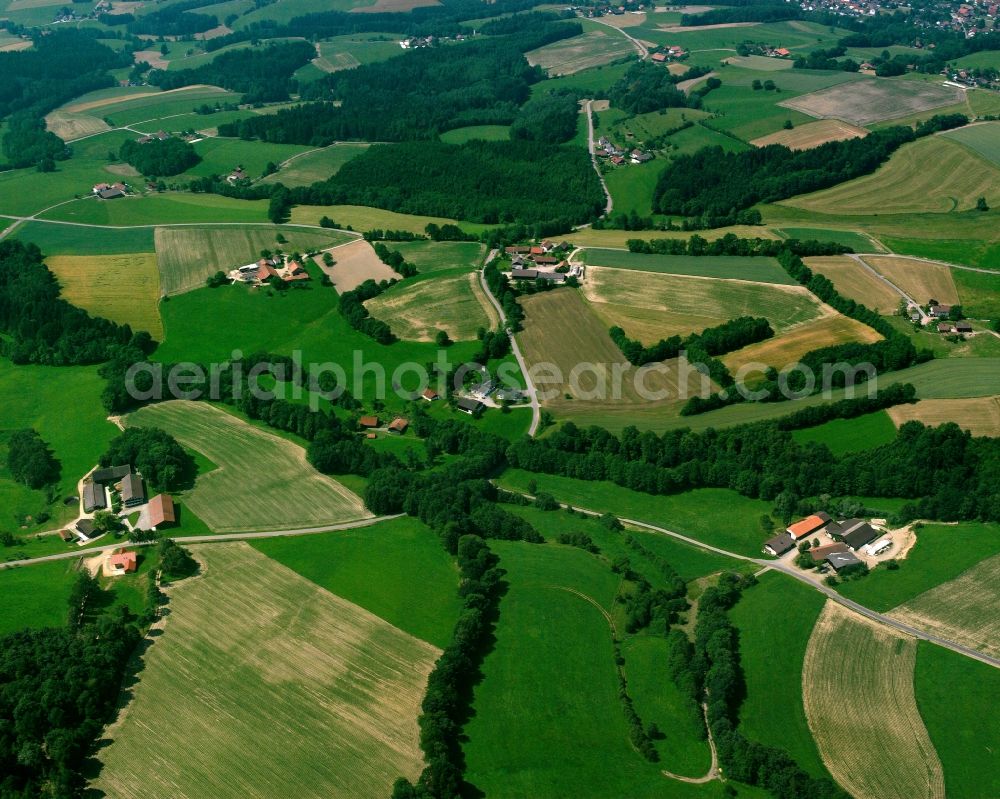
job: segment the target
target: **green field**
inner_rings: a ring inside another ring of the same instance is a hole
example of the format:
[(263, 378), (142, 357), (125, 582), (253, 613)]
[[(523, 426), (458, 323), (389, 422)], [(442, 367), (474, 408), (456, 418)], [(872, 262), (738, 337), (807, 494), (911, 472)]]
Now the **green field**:
[(368, 145), (364, 143), (350, 143), (340, 142), (318, 150), (304, 152), (291, 158), (287, 164), (282, 165), (279, 171), (263, 179), (260, 183), (280, 183), (289, 187), (308, 186), (327, 179), (338, 172), (344, 164), (364, 152)]
[[(307, 252), (335, 246), (354, 239), (338, 231), (313, 230), (287, 226), (238, 226), (206, 227), (160, 227), (156, 229), (155, 240), (160, 276), (161, 292), (166, 295), (176, 295), (204, 286), (206, 278), (221, 270), (225, 272), (257, 260), (262, 250), (293, 252)], [(275, 237), (280, 234), (287, 240), (284, 244), (278, 243)]]
[(1000, 274), (990, 275), (958, 269), (952, 269), (951, 273), (958, 290), (962, 302), (963, 312), (969, 317), (995, 319), (1000, 317)]
[[(695, 787), (667, 780), (659, 771), (675, 764), (668, 758), (658, 765), (645, 762), (630, 746), (618, 695), (609, 624), (603, 613), (611, 613), (618, 579), (602, 561), (580, 550), (556, 545), (529, 545), (499, 541), (490, 545), (500, 556), (510, 588), (502, 602), (496, 645), (483, 664), (483, 681), (476, 687), (473, 718), (464, 728), (469, 741), (464, 745), (468, 781), (487, 796), (508, 797), (622, 796), (651, 797), (721, 796), (721, 783)], [(650, 718), (671, 711), (670, 696), (661, 694), (655, 707), (649, 708)], [(633, 662), (636, 670), (658, 665), (654, 653), (640, 653)], [(643, 694), (648, 676), (636, 679)], [(625, 671), (628, 676), (631, 666), (626, 658)], [(640, 715), (648, 708), (637, 703)], [(683, 730), (675, 723), (674, 734)]]
[(801, 672), (807, 645), (814, 625), (824, 605), (824, 597), (811, 588), (785, 576), (773, 573), (762, 576), (758, 585), (745, 591), (730, 615), (740, 632), (740, 657), (746, 683), (747, 696), (740, 710), (740, 729), (751, 740), (787, 750), (800, 766), (814, 776), (828, 776), (809, 729), (803, 705)]
[(266, 539), (253, 542), (255, 548), (334, 594), (362, 607), (409, 634), (442, 648), (448, 644), (460, 609), (457, 569), (436, 535), (415, 518), (401, 518), (365, 528), (303, 537)]
[(353, 68), (360, 65), (382, 61), (404, 53), (399, 46), (397, 34), (362, 33), (335, 37), (319, 43), (319, 57), (312, 63), (324, 72), (329, 72)]
[(478, 125), (452, 129), (440, 134), (441, 141), (451, 144), (463, 144), (472, 140), (503, 141), (509, 140), (510, 127), (502, 125)]
[(109, 729), (99, 755), (102, 766), (93, 787), (109, 795), (135, 798), (152, 794), (220, 797), (336, 795), (349, 798), (388, 794), (397, 776), (416, 777), (422, 766), (416, 719), (428, 675), (439, 650), (399, 630), (360, 607), (334, 595), (243, 543), (205, 545), (193, 551), (205, 567), (202, 575), (169, 588), (169, 618), (143, 655), (143, 667), (123, 717)]
[(652, 203), (654, 191), (660, 175), (666, 164), (661, 159), (644, 164), (626, 164), (613, 169), (605, 174), (605, 179), (613, 200), (613, 214), (621, 213), (630, 214), (634, 212), (642, 216), (648, 216), (653, 213)]
[(286, 440), (258, 429), (206, 403), (173, 400), (145, 407), (127, 417), (128, 426), (150, 426), (163, 428), (186, 446), (197, 450), (220, 468), (198, 475), (194, 488), (186, 496), (187, 505), (215, 532), (227, 532), (317, 527), (369, 517), (360, 499), (331, 478), (318, 474), (306, 460), (304, 450)]
[(76, 578), (79, 561), (74, 559), (0, 570), (0, 605), (3, 609), (0, 619), (0, 637), (25, 628), (60, 627), (66, 624), (70, 591)]
[[(30, 532), (39, 528), (36, 515), (44, 509), (55, 517), (40, 529), (50, 529), (69, 518), (75, 518), (76, 506), (69, 507), (62, 504), (61, 498), (76, 494), (77, 483), (96, 463), (117, 430), (106, 418), (100, 398), (105, 382), (97, 373), (97, 367), (49, 367), (29, 365), (15, 366), (5, 360), (0, 360), (0, 406), (5, 410), (0, 432), (34, 427), (52, 449), (61, 466), (61, 478), (54, 492), (56, 503), (48, 508), (43, 492), (30, 491), (10, 479), (6, 472), (6, 457), (0, 476), (0, 496), (3, 500), (3, 527), (16, 532), (25, 524)], [(66, 550), (60, 540), (59, 550)]]
[(563, 90), (563, 89), (579, 91), (585, 95), (599, 95), (604, 92), (616, 81), (623, 76), (631, 63), (626, 62), (594, 67), (577, 72), (571, 75), (552, 77), (534, 84), (532, 88), (532, 94)]
[(896, 427), (884, 410), (852, 419), (838, 419), (813, 427), (792, 431), (792, 439), (803, 445), (812, 443), (825, 444), (836, 457), (849, 453), (872, 449), (896, 439)]
[(154, 252), (153, 233), (152, 228), (139, 228), (123, 230), (117, 230), (112, 233), (103, 229), (72, 226), (40, 222), (27, 222), (18, 227), (13, 235), (19, 239), (37, 244), (42, 250), (44, 255), (108, 255)]
[(919, 710), (943, 766), (946, 792), (949, 799), (977, 799), (1000, 795), (1000, 726), (995, 713), (983, 712), (984, 697), (1000, 696), (1000, 670), (921, 640), (917, 647), (914, 687)]
[(241, 166), (250, 178), (257, 179), (263, 174), (268, 163), (277, 165), (290, 158), (309, 152), (310, 148), (299, 145), (277, 144), (266, 142), (215, 137), (202, 139), (192, 146), (202, 159), (199, 163), (183, 174), (178, 179), (213, 176), (225, 176), (232, 172), (236, 167)]
[(291, 221), (295, 223), (316, 225), (323, 216), (333, 219), (339, 227), (362, 231), (377, 229), (400, 230), (423, 234), (428, 223), (434, 223), (440, 226), (446, 224), (457, 224), (468, 233), (477, 234), (489, 228), (487, 225), (437, 217), (430, 217), (405, 214), (363, 206), (296, 206), (292, 211)]
[(996, 165), (1000, 167), (1000, 123), (994, 122), (971, 125), (950, 131), (944, 134), (947, 138), (958, 142), (974, 151)]
[(473, 242), (447, 242), (415, 241), (413, 242), (388, 242), (387, 246), (402, 253), (406, 260), (414, 264), (420, 273), (461, 268), (468, 270), (478, 269), (482, 264), (486, 251), (486, 246)]
[(535, 474), (519, 469), (507, 469), (498, 481), (502, 486), (526, 492), (528, 482), (534, 478), (540, 492), (550, 493), (561, 502), (595, 511), (606, 512), (660, 526), (712, 545), (750, 556), (759, 556), (764, 537), (759, 526), (760, 516), (771, 512), (771, 503), (747, 498), (727, 489), (699, 489), (675, 495), (655, 495), (638, 492), (604, 481), (587, 481), (547, 474)]
[(838, 589), (845, 596), (878, 611), (887, 611), (914, 598), (920, 594), (953, 579), (985, 559), (1000, 552), (1000, 525), (964, 522), (956, 525), (928, 524), (918, 531), (916, 543), (905, 559), (900, 561), (900, 568), (895, 571), (878, 570), (865, 579), (843, 583)]
[(588, 248), (585, 252), (585, 258), (588, 264), (618, 268), (677, 275), (743, 280), (784, 285), (798, 285), (779, 265), (776, 259), (767, 257), (748, 258), (735, 256), (693, 256), (644, 254), (612, 249)]
[(852, 231), (814, 228), (788, 227), (777, 231), (785, 237), (798, 239), (803, 241), (810, 240), (826, 241), (850, 247), (855, 252), (872, 252), (881, 249), (868, 237)]
[(103, 201), (90, 198), (60, 206), (42, 215), (43, 219), (115, 226), (153, 226), (166, 224), (219, 223), (266, 223), (267, 200), (246, 201), (233, 199), (219, 195), (167, 192), (165, 193)]

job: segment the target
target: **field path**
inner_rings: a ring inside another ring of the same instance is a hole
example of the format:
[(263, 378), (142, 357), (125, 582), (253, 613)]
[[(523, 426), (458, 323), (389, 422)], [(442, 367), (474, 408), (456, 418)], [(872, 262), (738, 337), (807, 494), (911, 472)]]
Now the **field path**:
[[(540, 406), (537, 396), (537, 391), (529, 373), (526, 363), (513, 333), (508, 328), (507, 333), (511, 346), (512, 351), (524, 377), (526, 390), (530, 399), (532, 418), (527, 434), (531, 437), (535, 436), (540, 425)], [(493, 249), (485, 260), (483, 269), (480, 273), (480, 282), (484, 293), (498, 313), (502, 325), (506, 326), (506, 318), (502, 307), (491, 291), (486, 281), (484, 274), (485, 267), (497, 257), (500, 251)]]
[[(917, 628), (871, 609), (843, 596), (831, 587), (816, 582), (796, 567), (778, 561), (752, 557), (727, 550), (660, 526), (641, 521), (618, 516), (619, 521), (624, 524), (674, 538), (697, 548), (760, 566), (764, 570), (772, 569), (792, 577), (822, 593), (829, 599), (849, 610), (869, 620), (885, 626), (916, 639), (925, 640), (996, 668), (1000, 668), (1000, 657), (993, 656), (927, 631)], [(562, 508), (570, 507), (589, 516), (600, 517), (604, 513), (573, 504), (559, 503)], [(507, 488), (513, 492), (534, 499), (533, 495)]]
[(712, 732), (708, 720), (707, 702), (703, 702), (701, 706), (703, 714), (711, 756), (711, 764), (707, 773), (701, 777), (696, 778), (681, 776), (665, 770), (662, 771), (663, 775), (676, 780), (691, 784), (704, 784), (720, 778), (717, 750)]
[(606, 197), (606, 202), (604, 216), (610, 215), (613, 209), (613, 199), (608, 188), (604, 177), (600, 170), (596, 154), (593, 120), (593, 113), (592, 108), (593, 100), (588, 99), (586, 102), (585, 112), (587, 116), (588, 134), (588, 147), (594, 169), (598, 177)]
[(641, 59), (647, 59), (649, 56), (649, 50), (642, 42), (628, 33), (623, 29), (609, 23), (599, 18), (594, 18), (592, 20), (616, 31), (629, 40), (636, 49)]
[(851, 257), (859, 258), (874, 257), (885, 257), (889, 255), (896, 257), (950, 268), (992, 275), (1000, 275), (1000, 271), (951, 263), (944, 261), (917, 256), (903, 255), (898, 253), (888, 252), (873, 252), (871, 253), (863, 253), (851, 254)]
[(848, 257), (855, 261), (858, 265), (867, 271), (876, 278), (887, 285), (903, 299), (911, 309), (915, 308), (920, 315), (921, 320), (921, 324), (926, 324), (930, 321), (930, 317), (923, 309), (918, 302), (895, 283), (891, 281), (866, 261), (864, 260), (864, 256), (856, 254), (848, 254)]

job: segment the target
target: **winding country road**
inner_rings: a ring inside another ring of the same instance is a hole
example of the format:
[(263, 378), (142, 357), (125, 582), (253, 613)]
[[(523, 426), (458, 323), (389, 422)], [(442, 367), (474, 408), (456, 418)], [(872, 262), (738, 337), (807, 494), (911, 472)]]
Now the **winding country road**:
[[(812, 580), (799, 569), (777, 561), (747, 556), (724, 549), (659, 526), (619, 516), (621, 523), (680, 540), (695, 547), (783, 573), (819, 591), (833, 601), (873, 621), (915, 638), (933, 643), (962, 655), (1000, 669), (1000, 658), (994, 657), (958, 643), (914, 627), (871, 609), (843, 596), (830, 587)], [(602, 516), (602, 513), (573, 505), (574, 509), (590, 516)], [(530, 493), (514, 492), (530, 498)], [(561, 502), (561, 507), (571, 507)]]
[(588, 147), (594, 169), (599, 179), (606, 198), (606, 202), (604, 216), (610, 215), (613, 209), (613, 199), (607, 186), (604, 176), (601, 172), (597, 158), (594, 135), (593, 116), (592, 106), (593, 100), (588, 99), (586, 102), (585, 112), (587, 117), (588, 133)]
[(647, 59), (649, 56), (649, 49), (640, 41), (628, 33), (622, 28), (610, 24), (599, 17), (594, 18), (589, 18), (591, 21), (599, 23), (618, 32), (630, 41), (637, 51), (641, 59)]
[(865, 270), (878, 280), (886, 284), (906, 302), (909, 308), (915, 308), (919, 313), (921, 320), (921, 324), (925, 325), (929, 322), (931, 318), (928, 313), (924, 311), (920, 304), (911, 296), (895, 283), (890, 280), (878, 271), (866, 261), (862, 255), (856, 254), (848, 254), (848, 257), (855, 261), (861, 268)]
[(522, 373), (529, 398), (532, 412), (532, 419), (528, 431), (529, 436), (534, 437), (540, 425), (540, 406), (537, 396), (537, 390), (530, 376), (528, 369), (513, 332), (506, 328), (507, 320), (501, 305), (490, 289), (485, 278), (485, 267), (491, 263), (499, 254), (499, 250), (494, 249), (489, 254), (479, 275), (481, 286), (486, 295), (498, 313), (501, 323), (505, 328), (511, 345), (511, 349)]
[[(339, 531), (364, 528), (387, 521), (399, 518), (405, 514), (396, 514), (312, 528), (299, 528), (271, 531), (236, 533), (225, 533), (209, 535), (181, 536), (175, 539), (185, 544), (194, 543), (210, 543), (222, 541), (236, 541), (311, 535)], [(126, 546), (135, 547), (155, 545), (158, 541), (135, 543), (120, 541), (112, 544), (43, 556), (0, 563), (0, 570), (10, 568), (28, 566), (41, 563), (85, 557)]]

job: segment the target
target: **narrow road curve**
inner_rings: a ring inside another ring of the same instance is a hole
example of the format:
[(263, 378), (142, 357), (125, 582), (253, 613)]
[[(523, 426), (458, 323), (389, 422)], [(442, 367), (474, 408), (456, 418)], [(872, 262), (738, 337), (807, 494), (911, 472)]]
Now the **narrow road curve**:
[[(237, 533), (225, 533), (212, 535), (180, 536), (175, 539), (183, 544), (194, 543), (211, 543), (223, 541), (237, 541), (311, 535), (339, 531), (363, 528), (398, 518), (406, 514), (395, 514), (312, 528), (300, 528), (272, 531)], [(137, 547), (155, 545), (158, 541), (135, 543), (120, 541), (113, 544), (44, 556), (0, 563), (0, 569), (28, 566), (40, 563), (84, 557), (111, 550), (124, 546)]]
[(598, 17), (591, 20), (599, 23), (616, 31), (629, 40), (636, 49), (641, 59), (647, 59), (649, 56), (649, 50), (643, 43), (628, 33), (622, 28), (609, 24)]
[[(828, 598), (869, 619), (915, 638), (928, 641), (967, 657), (974, 659), (1000, 669), (1000, 659), (909, 625), (889, 616), (882, 614), (845, 597), (830, 587), (811, 579), (799, 569), (775, 560), (751, 557), (726, 550), (656, 525), (623, 517), (618, 517), (620, 522), (679, 540), (704, 550), (781, 572), (802, 582), (823, 594)], [(602, 513), (573, 505), (574, 509), (590, 516), (602, 516)], [(534, 498), (529, 493), (513, 491), (527, 497)], [(571, 507), (564, 503), (560, 503), (561, 507)]]
[(498, 313), (502, 325), (506, 331), (511, 345), (511, 349), (522, 373), (529, 398), (532, 411), (532, 419), (528, 431), (529, 437), (534, 437), (540, 425), (540, 416), (541, 412), (536, 389), (513, 332), (507, 326), (507, 320), (501, 305), (491, 291), (485, 278), (485, 269), (499, 254), (499, 250), (494, 249), (488, 255), (479, 276), (482, 289)]
[(690, 784), (704, 784), (720, 778), (717, 750), (712, 732), (708, 722), (707, 702), (703, 702), (701, 706), (707, 734), (707, 740), (710, 748), (711, 758), (711, 763), (709, 771), (702, 777), (694, 778), (678, 775), (663, 769), (662, 774), (670, 778)]
[(594, 100), (586, 100), (585, 113), (587, 117), (588, 135), (588, 145), (593, 167), (599, 179), (606, 198), (606, 202), (604, 216), (610, 215), (613, 209), (613, 199), (608, 188), (603, 174), (600, 169), (596, 154), (596, 150), (594, 134), (592, 105)]
[(863, 255), (857, 254), (848, 254), (848, 257), (855, 261), (856, 263), (878, 280), (886, 284), (905, 301), (910, 308), (916, 308), (920, 315), (922, 325), (926, 325), (930, 320), (930, 316), (926, 313), (918, 302), (901, 288), (878, 271), (865, 260)]

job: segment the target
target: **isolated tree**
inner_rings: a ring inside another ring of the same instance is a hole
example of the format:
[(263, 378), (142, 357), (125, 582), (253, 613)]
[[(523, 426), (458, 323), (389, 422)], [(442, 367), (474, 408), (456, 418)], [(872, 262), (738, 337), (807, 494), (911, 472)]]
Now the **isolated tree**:
[(60, 465), (45, 442), (34, 429), (15, 431), (8, 439), (8, 449), (7, 466), (15, 480), (32, 489), (38, 489), (44, 486), (58, 481), (60, 474)]
[(990, 208), (985, 198), (986, 197), (979, 197), (976, 204), (976, 210), (981, 212), (985, 212), (990, 210)]
[(435, 337), (436, 346), (443, 347), (451, 346), (452, 342), (448, 334), (445, 330), (438, 330)]

